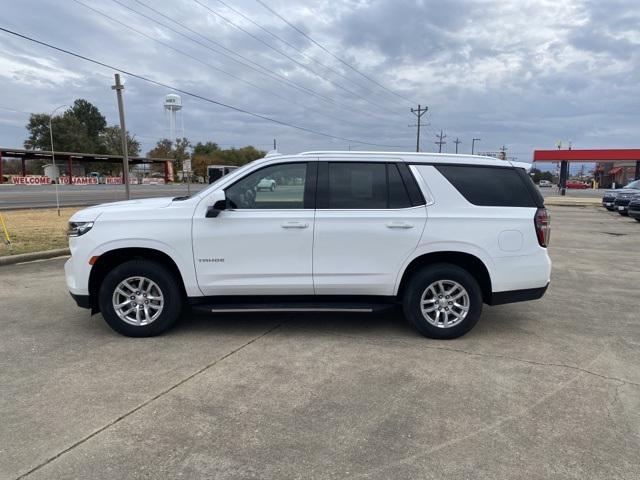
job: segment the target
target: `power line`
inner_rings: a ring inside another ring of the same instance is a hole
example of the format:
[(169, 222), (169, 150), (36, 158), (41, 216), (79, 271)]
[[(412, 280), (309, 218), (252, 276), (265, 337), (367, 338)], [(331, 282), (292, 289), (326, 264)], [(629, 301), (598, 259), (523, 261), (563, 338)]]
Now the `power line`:
[(14, 31), (0, 26), (0, 30), (6, 33), (57, 51), (109, 69), (113, 70), (154, 85), (167, 89), (216, 105), (241, 113), (270, 122), (280, 125), (316, 135), (343, 141), (381, 147), (396, 148), (404, 148), (401, 146), (395, 145), (379, 144), (346, 138), (317, 130), (297, 125), (256, 113), (197, 94), (144, 76), (71, 51)]
[(266, 4), (261, 0), (255, 0), (266, 9), (272, 13), (296, 31), (344, 65), (384, 90), (393, 95), (411, 103), (415, 103), (413, 101), (402, 95), (397, 93), (381, 84), (374, 79), (354, 67), (333, 53), (321, 44), (315, 40), (303, 31), (294, 25), (281, 15)]
[[(244, 83), (258, 90), (275, 96), (289, 103), (299, 106), (297, 103), (279, 94), (266, 89), (230, 72), (224, 70), (194, 56), (169, 44), (155, 38), (105, 13), (86, 4), (80, 0), (72, 0), (97, 14), (98, 14), (148, 39), (174, 51), (208, 67), (214, 70), (224, 74), (234, 79)], [(117, 0), (113, 0), (118, 4)]]
[[(194, 30), (152, 7), (138, 0), (134, 1), (158, 15), (174, 23), (184, 29), (213, 44), (229, 53), (222, 52), (210, 46), (196, 40), (183, 33), (176, 30), (157, 20), (122, 3), (118, 0), (111, 0), (133, 12), (157, 23), (203, 47), (228, 58), (233, 61), (254, 71), (265, 75), (275, 80), (294, 88), (317, 97), (328, 103), (335, 105), (342, 106), (339, 102), (310, 88), (301, 85), (254, 61), (243, 55), (233, 51), (222, 44)], [(245, 63), (234, 58), (230, 55), (234, 55), (242, 59), (250, 64)], [(355, 109), (368, 116), (370, 113)]]
[(366, 97), (361, 95), (322, 75), (308, 66), (300, 62), (286, 53), (270, 44), (234, 22), (223, 15), (217, 12), (210, 7), (199, 0), (192, 0), (197, 4), (204, 8), (208, 11), (220, 18), (237, 29), (248, 35), (255, 40), (288, 59), (297, 65), (313, 74), (319, 78), (331, 84), (347, 93), (356, 97), (378, 108), (381, 108), (393, 114), (397, 114), (399, 113), (382, 106), (374, 103)]
[[(268, 93), (298, 107), (303, 107), (299, 103), (284, 96), (259, 86), (243, 78), (212, 65), (194, 56), (146, 34), (129, 25), (85, 4), (79, 0), (72, 0), (99, 14), (135, 32), (144, 37), (162, 45), (222, 73), (247, 84), (263, 92)], [(244, 66), (251, 68), (259, 73), (265, 73), (233, 58), (228, 55), (192, 38), (185, 34), (143, 13), (129, 7), (118, 0), (111, 0), (119, 5), (180, 35), (214, 52), (219, 53)], [(320, 115), (335, 121), (341, 121), (341, 119), (321, 112), (316, 112)], [(328, 97), (318, 94), (316, 94), (326, 99), (331, 103), (342, 107), (342, 105)], [(363, 110), (355, 109), (367, 115), (369, 114)], [(161, 15), (161, 13), (152, 8), (147, 6), (147, 7)]]
[(353, 80), (341, 72), (313, 57), (308, 55), (301, 49), (285, 39), (281, 37), (243, 13), (222, 0), (216, 0), (224, 6), (252, 24), (261, 30), (289, 47), (297, 52), (303, 57), (325, 68), (334, 74), (339, 76), (355, 85), (372, 93), (370, 89), (359, 83)]

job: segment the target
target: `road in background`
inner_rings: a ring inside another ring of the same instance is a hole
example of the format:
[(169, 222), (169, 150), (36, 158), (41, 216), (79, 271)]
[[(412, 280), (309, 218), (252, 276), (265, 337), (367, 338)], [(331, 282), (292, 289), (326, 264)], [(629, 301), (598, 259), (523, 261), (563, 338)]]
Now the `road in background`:
[[(5, 185), (0, 187), (0, 209), (56, 207), (55, 189), (54, 185), (38, 186)], [(124, 185), (89, 185), (83, 186), (59, 185), (60, 206), (75, 206), (94, 205), (102, 203), (125, 200)], [(131, 199), (154, 197), (187, 195), (187, 184), (173, 184), (171, 185), (131, 185)], [(191, 184), (190, 189), (192, 193), (205, 188), (207, 184)]]

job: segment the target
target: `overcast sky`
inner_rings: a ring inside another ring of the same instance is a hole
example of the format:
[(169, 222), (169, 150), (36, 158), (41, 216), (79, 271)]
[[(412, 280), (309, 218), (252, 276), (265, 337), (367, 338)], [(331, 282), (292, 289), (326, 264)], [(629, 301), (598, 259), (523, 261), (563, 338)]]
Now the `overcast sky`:
[[(338, 140), (275, 124), (182, 94), (184, 133), (192, 142), (212, 140), (225, 147), (252, 144), (267, 150), (274, 136), (282, 153), (319, 149), (415, 150), (415, 119), (409, 109), (419, 103), (429, 107), (421, 144), (423, 151), (435, 151), (435, 133), (442, 129), (447, 136), (443, 151), (454, 152), (456, 136), (460, 138), (459, 152), (469, 153), (473, 136), (482, 139), (476, 149), (495, 152), (503, 143), (518, 160), (529, 161), (535, 148), (553, 148), (557, 140), (572, 140), (574, 148), (640, 147), (640, 4), (637, 0), (493, 1), (339, 0), (315, 1), (263, 0), (265, 4), (363, 75), (356, 72), (294, 30), (256, 0), (110, 0), (81, 0), (84, 4), (117, 20), (109, 19), (73, 0), (23, 0), (3, 3), (0, 26), (201, 96), (304, 128), (350, 140)], [(46, 112), (81, 97), (97, 105), (111, 124), (118, 122), (112, 71), (0, 32), (0, 145), (10, 147), (23, 145), (28, 112)], [(125, 75), (127, 128), (142, 141), (144, 153), (161, 137), (168, 137), (168, 120), (163, 111), (163, 96), (172, 91)], [(356, 140), (385, 146), (359, 145)], [(145, 7), (150, 6), (169, 19)]]

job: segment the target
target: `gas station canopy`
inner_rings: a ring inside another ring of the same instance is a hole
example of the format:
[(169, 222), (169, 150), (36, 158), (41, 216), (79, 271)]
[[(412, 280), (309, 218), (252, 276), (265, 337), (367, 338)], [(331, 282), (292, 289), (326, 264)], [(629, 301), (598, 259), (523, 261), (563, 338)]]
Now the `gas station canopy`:
[(534, 150), (533, 162), (558, 162), (563, 161), (586, 162), (599, 162), (636, 161), (640, 161), (640, 149), (607, 149), (573, 150)]

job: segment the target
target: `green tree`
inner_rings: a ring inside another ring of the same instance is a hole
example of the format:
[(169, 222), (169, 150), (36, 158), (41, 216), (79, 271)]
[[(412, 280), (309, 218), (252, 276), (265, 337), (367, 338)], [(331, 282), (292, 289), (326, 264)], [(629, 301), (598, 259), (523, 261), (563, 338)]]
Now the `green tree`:
[(229, 165), (240, 166), (257, 159), (265, 157), (266, 152), (257, 149), (252, 146), (248, 146), (237, 149), (233, 148), (229, 149), (219, 149), (218, 145), (213, 142), (208, 142), (205, 144), (198, 143), (195, 147), (192, 162), (192, 166), (193, 170), (196, 175), (206, 176), (207, 165)]
[(75, 117), (83, 126), (88, 138), (95, 142), (97, 148), (100, 144), (100, 134), (103, 132), (107, 125), (106, 119), (100, 112), (98, 108), (86, 100), (82, 99), (76, 99), (71, 109), (66, 111), (64, 115)]
[[(106, 127), (100, 135), (101, 143), (104, 149), (104, 153), (115, 155), (122, 155), (123, 153), (122, 145), (121, 128), (116, 125)], [(132, 135), (127, 130), (127, 151), (130, 156), (140, 156), (140, 142)]]
[[(72, 106), (61, 114), (54, 117), (51, 122), (51, 129), (53, 133), (55, 151), (63, 151), (89, 153), (107, 153), (102, 143), (101, 135), (106, 126), (106, 119), (93, 104), (83, 99), (77, 99)], [(45, 150), (51, 150), (51, 138), (49, 126), (50, 115), (45, 113), (31, 114), (27, 124), (28, 136), (24, 143), (25, 148), (34, 150), (38, 149)]]

